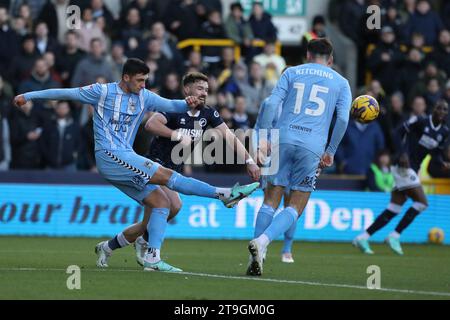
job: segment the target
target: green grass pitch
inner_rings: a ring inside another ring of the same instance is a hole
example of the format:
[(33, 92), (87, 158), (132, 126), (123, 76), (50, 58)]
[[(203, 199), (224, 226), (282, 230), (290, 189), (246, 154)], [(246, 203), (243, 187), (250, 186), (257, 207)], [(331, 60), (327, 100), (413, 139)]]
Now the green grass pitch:
[[(450, 299), (450, 246), (404, 245), (405, 256), (397, 256), (382, 244), (373, 244), (376, 255), (364, 256), (348, 243), (326, 243), (296, 242), (293, 249), (295, 264), (285, 264), (280, 261), (281, 242), (275, 242), (270, 246), (262, 277), (254, 278), (245, 276), (248, 253), (246, 249), (247, 241), (174, 240), (166, 239), (162, 256), (168, 262), (183, 269), (187, 273), (171, 274), (155, 272), (143, 272), (135, 261), (133, 247), (115, 251), (107, 270), (96, 269), (94, 247), (100, 239), (79, 238), (0, 237), (0, 299), (195, 299), (276, 299)], [(81, 290), (69, 290), (65, 284), (69, 276), (66, 272), (68, 265), (78, 265), (81, 269)], [(372, 265), (379, 265), (381, 273), (381, 290), (367, 289), (367, 268)]]

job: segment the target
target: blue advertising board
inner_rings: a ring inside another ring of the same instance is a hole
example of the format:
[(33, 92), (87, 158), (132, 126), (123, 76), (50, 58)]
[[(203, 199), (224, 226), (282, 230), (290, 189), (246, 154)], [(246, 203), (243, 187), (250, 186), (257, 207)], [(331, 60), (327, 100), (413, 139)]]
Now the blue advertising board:
[[(144, 209), (112, 186), (60, 185), (0, 183), (0, 235), (109, 237), (119, 232), (127, 226), (141, 220)], [(315, 191), (298, 223), (295, 239), (313, 241), (350, 241), (367, 227), (386, 206), (389, 200), (389, 194), (345, 191)], [(182, 195), (183, 206), (173, 225), (169, 224), (166, 234), (168, 238), (203, 239), (251, 239), (253, 234), (253, 227), (257, 212), (263, 201), (263, 192), (259, 190), (250, 197), (243, 200), (233, 209), (226, 209), (219, 200)], [(446, 235), (445, 243), (450, 245), (450, 195), (429, 195), (429, 209), (417, 217), (401, 237), (404, 242), (420, 243), (426, 242), (429, 229), (433, 227), (441, 227)], [(402, 214), (373, 237), (373, 241), (383, 241), (387, 234), (394, 229)], [(411, 203), (407, 202), (403, 213)]]

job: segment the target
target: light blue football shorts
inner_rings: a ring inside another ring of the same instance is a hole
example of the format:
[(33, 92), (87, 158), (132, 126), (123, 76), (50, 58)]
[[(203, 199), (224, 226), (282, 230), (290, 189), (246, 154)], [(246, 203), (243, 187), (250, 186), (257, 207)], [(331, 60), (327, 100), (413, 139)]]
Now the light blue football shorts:
[(95, 152), (97, 168), (102, 177), (120, 190), (139, 203), (143, 205), (143, 201), (150, 193), (159, 188), (158, 185), (147, 184), (151, 178), (160, 166), (159, 164), (137, 154), (134, 151), (100, 150)]
[(306, 192), (310, 192), (314, 191), (317, 177), (317, 172), (320, 160), (319, 156), (311, 151), (300, 146), (289, 144), (279, 144), (279, 168), (277, 173), (267, 177), (267, 181), (276, 186), (282, 186), (291, 190), (296, 190)]

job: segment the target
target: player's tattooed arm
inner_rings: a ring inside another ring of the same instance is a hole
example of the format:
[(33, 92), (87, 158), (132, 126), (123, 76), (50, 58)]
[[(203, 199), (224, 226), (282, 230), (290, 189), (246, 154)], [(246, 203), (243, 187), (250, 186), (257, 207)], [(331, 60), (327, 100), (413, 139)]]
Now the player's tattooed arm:
[(238, 159), (244, 159), (247, 166), (247, 171), (251, 178), (256, 181), (260, 179), (260, 169), (245, 148), (241, 141), (236, 136), (228, 127), (224, 122), (215, 128), (219, 131), (227, 144), (229, 146), (234, 150), (235, 146)]

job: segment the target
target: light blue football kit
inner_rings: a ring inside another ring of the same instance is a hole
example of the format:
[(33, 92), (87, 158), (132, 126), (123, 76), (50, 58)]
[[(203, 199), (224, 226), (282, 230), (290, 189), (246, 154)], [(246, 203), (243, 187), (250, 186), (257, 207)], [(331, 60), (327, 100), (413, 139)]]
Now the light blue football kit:
[[(348, 122), (352, 96), (348, 81), (332, 69), (323, 65), (314, 63), (309, 63), (289, 68), (284, 72), (266, 103), (265, 109), (261, 116), (259, 126), (262, 130), (272, 128), (275, 116), (278, 112), (278, 107), (281, 103), (281, 114), (275, 126), (279, 131), (279, 151), (273, 154), (279, 154), (279, 171), (268, 178), (272, 185), (288, 187), (293, 190), (309, 192), (314, 190), (317, 170), (320, 159), (324, 152), (334, 155), (339, 144), (345, 132)], [(327, 147), (328, 133), (335, 109), (337, 117), (335, 126), (330, 141)]]
[(160, 165), (135, 153), (132, 147), (137, 131), (146, 112), (152, 111), (183, 112), (188, 109), (186, 102), (182, 100), (171, 100), (165, 99), (145, 89), (140, 90), (139, 94), (131, 93), (124, 93), (117, 83), (100, 84), (96, 83), (85, 87), (68, 89), (54, 89), (25, 93), (24, 96), (26, 100), (39, 99), (74, 100), (93, 105), (95, 110), (93, 118), (94, 125), (95, 151), (97, 168), (100, 174), (108, 181), (133, 199), (142, 204), (142, 200), (158, 187), (157, 185), (147, 184)]
[[(279, 129), (279, 145), (272, 145), (272, 161), (279, 161), (278, 172), (268, 177), (268, 182), (275, 186), (281, 186), (287, 189), (308, 192), (312, 192), (315, 188), (316, 174), (322, 155), (326, 152), (333, 156), (346, 130), (349, 118), (352, 96), (348, 81), (332, 69), (322, 64), (309, 63), (285, 69), (271, 95), (266, 101), (258, 122), (258, 129)], [(282, 234), (294, 230), (299, 214), (294, 207), (288, 206), (274, 217), (275, 209), (264, 203), (258, 213), (255, 226), (254, 239), (248, 244), (251, 258), (247, 271), (247, 275), (262, 275), (262, 256), (268, 244)], [(327, 146), (329, 129), (336, 110), (336, 121), (330, 141)], [(275, 121), (279, 112), (281, 104), (281, 112), (279, 119)], [(290, 247), (289, 242), (284, 247)]]

